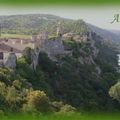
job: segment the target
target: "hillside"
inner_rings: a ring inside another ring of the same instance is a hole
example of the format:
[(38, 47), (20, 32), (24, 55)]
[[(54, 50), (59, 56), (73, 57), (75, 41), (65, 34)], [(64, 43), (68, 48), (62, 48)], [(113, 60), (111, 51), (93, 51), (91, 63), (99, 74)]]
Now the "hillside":
[(93, 25), (89, 24), (88, 23), (89, 28), (93, 31), (97, 33), (97, 34), (101, 36), (107, 40), (111, 40), (120, 41), (120, 37), (118, 33), (117, 35), (114, 31), (110, 30), (103, 29)]
[[(17, 59), (16, 64), (16, 69), (12, 70), (4, 67), (0, 69), (0, 104), (0, 109), (5, 112), (7, 111), (12, 112), (29, 112), (27, 113), (36, 112), (64, 112), (73, 112), (77, 110), (95, 111), (100, 110), (106, 110), (111, 111), (116, 110), (120, 110), (120, 105), (117, 100), (112, 99), (109, 95), (109, 90), (117, 81), (120, 77), (120, 74), (116, 71), (117, 65), (117, 60), (116, 55), (118, 52), (118, 48), (116, 47), (117, 39), (113, 41), (111, 32), (105, 31), (96, 27), (92, 27), (92, 30), (89, 28), (92, 26), (86, 24), (83, 20), (73, 20), (65, 19), (60, 17), (49, 15), (21, 15), (17, 16), (6, 16), (0, 17), (5, 20), (1, 21), (2, 25), (5, 25), (3, 31), (8, 33), (16, 29), (15, 33), (25, 34), (32, 33), (34, 34), (38, 32), (43, 31), (47, 28), (48, 33), (51, 35), (56, 33), (56, 28), (58, 21), (62, 21), (63, 27), (63, 33), (70, 32), (77, 34), (84, 33), (92, 31), (92, 37), (91, 37), (84, 42), (76, 41), (72, 39), (62, 40), (60, 36), (55, 37), (50, 39), (44, 40), (44, 44), (39, 44), (35, 49), (27, 48), (23, 51), (23, 54), (21, 58)], [(35, 63), (36, 69), (32, 69), (32, 63)], [(110, 40), (106, 37), (111, 35)], [(55, 60), (51, 57), (55, 56)], [(111, 41), (116, 44), (111, 44)], [(106, 35), (101, 35), (104, 33)]]
[[(54, 29), (54, 28), (56, 25), (59, 19), (60, 20), (68, 20), (57, 16), (50, 15), (38, 14), (32, 14), (34, 15), (30, 14), (32, 15), (21, 15), (5, 16), (0, 16), (0, 22), (2, 29), (3, 27), (2, 31), (4, 32), (11, 33), (15, 33), (20, 34), (18, 33), (22, 34), (21, 33), (29, 34), (33, 34), (37, 33), (38, 35), (39, 31), (43, 31), (46, 27), (50, 29), (51, 27), (48, 26), (52, 26), (53, 29)], [(54, 30), (52, 30), (53, 33)]]
[[(88, 29), (94, 31), (99, 35), (106, 38), (107, 39), (119, 40), (120, 38), (120, 36), (115, 34), (116, 33), (111, 30), (105, 30), (92, 25), (84, 22), (85, 21), (79, 20), (75, 20), (64, 18), (58, 16), (46, 14), (28, 14), (24, 15), (18, 15), (4, 16), (0, 16), (0, 23), (2, 30), (3, 34), (4, 32), (9, 33), (21, 33), (32, 34), (36, 33), (36, 34), (43, 30), (47, 28), (49, 32), (51, 29), (53, 34), (55, 32), (58, 21), (62, 21), (61, 22), (63, 25), (63, 31), (66, 32), (72, 32), (71, 26), (72, 27), (79, 31), (81, 27), (83, 29)], [(78, 27), (74, 25), (79, 25), (79, 27), (77, 28)]]

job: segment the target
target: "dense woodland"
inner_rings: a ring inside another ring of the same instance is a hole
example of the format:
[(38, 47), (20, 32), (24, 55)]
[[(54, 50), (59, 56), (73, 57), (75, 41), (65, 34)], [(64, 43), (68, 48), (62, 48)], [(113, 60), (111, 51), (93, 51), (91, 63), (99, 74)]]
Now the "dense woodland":
[[(39, 64), (36, 71), (33, 71), (30, 66), (30, 59), (29, 52), (30, 48), (25, 50), (23, 54), (23, 57), (18, 59), (16, 71), (13, 71), (5, 68), (1, 68), (0, 71), (0, 109), (4, 111), (17, 111), (36, 112), (34, 111), (43, 112), (47, 112), (51, 111), (60, 112), (73, 111), (77, 109), (80, 110), (89, 110), (93, 111), (100, 110), (109, 110), (107, 111), (115, 110), (119, 110), (120, 107), (118, 102), (119, 100), (119, 94), (117, 90), (120, 87), (117, 81), (119, 79), (119, 75), (114, 67), (114, 53), (113, 51), (105, 46), (103, 46), (105, 50), (111, 51), (111, 54), (107, 53), (103, 55), (103, 54), (99, 53), (98, 57), (96, 59), (97, 64), (99, 65), (102, 70), (101, 76), (97, 74), (94, 65), (86, 65), (88, 64), (83, 65), (78, 61), (79, 53), (77, 53), (76, 44), (80, 44), (72, 41), (73, 57), (66, 56), (61, 59), (59, 64), (52, 61), (44, 52), (39, 55)], [(110, 96), (116, 99), (114, 101)], [(117, 83), (114, 87), (113, 85)], [(110, 88), (110, 92), (109, 91)]]

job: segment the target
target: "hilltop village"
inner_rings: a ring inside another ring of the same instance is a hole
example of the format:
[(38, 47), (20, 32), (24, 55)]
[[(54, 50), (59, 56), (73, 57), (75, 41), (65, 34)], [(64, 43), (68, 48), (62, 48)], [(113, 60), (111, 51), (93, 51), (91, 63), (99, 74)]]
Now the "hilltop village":
[(90, 41), (92, 37), (92, 33), (90, 32), (77, 34), (73, 33), (63, 33), (62, 30), (61, 23), (59, 22), (57, 27), (56, 30), (56, 36), (50, 38), (48, 32), (46, 31), (43, 32), (38, 34), (39, 35), (34, 35), (29, 39), (12, 38), (8, 38), (0, 39), (0, 64), (1, 68), (3, 66), (10, 68), (15, 69), (16, 65), (16, 62), (17, 58), (21, 57), (24, 49), (27, 47), (34, 49), (34, 52), (32, 56), (33, 60), (32, 66), (34, 70), (35, 69), (37, 65), (38, 56), (40, 52), (44, 52), (48, 54), (48, 55), (51, 59), (55, 60), (55, 56), (57, 55), (70, 53), (70, 51), (68, 51), (64, 50), (63, 41), (64, 40), (73, 40), (78, 41), (83, 43), (90, 42)]
[[(16, 16), (10, 16), (6, 17), (0, 23), (3, 27), (0, 33), (0, 96), (0, 114), (6, 116), (10, 113), (20, 113), (20, 115), (24, 115), (31, 114), (35, 119), (34, 115), (37, 115), (38, 119), (39, 115), (44, 115), (45, 113), (50, 114), (60, 115), (68, 113), (67, 116), (69, 116), (69, 113), (80, 112), (80, 116), (82, 111), (86, 112), (101, 111), (111, 111), (115, 110), (116, 111), (120, 110), (119, 101), (120, 101), (117, 89), (119, 87), (120, 83), (117, 82), (120, 78), (119, 70), (118, 65), (120, 61), (115, 57), (118, 53), (118, 46), (116, 46), (118, 42), (113, 43), (113, 37), (112, 39), (113, 34), (109, 34), (104, 30), (96, 27), (84, 22), (83, 20), (73, 20), (61, 18), (55, 16), (47, 15), (43, 15), (41, 16), (46, 16), (47, 20), (41, 18), (40, 19), (41, 15), (18, 15)], [(109, 39), (98, 32), (99, 31), (109, 37), (111, 38)]]

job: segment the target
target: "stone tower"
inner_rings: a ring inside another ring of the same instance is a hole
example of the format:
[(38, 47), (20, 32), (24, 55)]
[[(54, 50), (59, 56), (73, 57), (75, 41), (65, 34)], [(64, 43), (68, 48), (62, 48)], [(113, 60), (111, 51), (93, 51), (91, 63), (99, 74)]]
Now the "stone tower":
[(42, 38), (43, 40), (47, 40), (48, 38), (48, 33), (47, 29), (43, 32), (42, 33)]
[(61, 37), (62, 36), (62, 32), (61, 23), (59, 20), (57, 30), (57, 37)]

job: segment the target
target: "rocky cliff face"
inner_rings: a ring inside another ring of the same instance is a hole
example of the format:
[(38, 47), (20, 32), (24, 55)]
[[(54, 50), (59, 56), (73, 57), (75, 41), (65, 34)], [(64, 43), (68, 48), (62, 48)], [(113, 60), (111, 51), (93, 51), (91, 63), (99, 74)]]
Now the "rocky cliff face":
[(12, 69), (15, 69), (16, 67), (17, 58), (15, 54), (16, 53), (10, 53), (8, 57), (8, 58), (5, 63), (5, 67)]
[[(36, 44), (36, 47), (31, 54), (32, 62), (31, 66), (35, 71), (38, 64), (39, 53), (42, 52), (47, 53), (49, 58), (54, 61), (57, 61), (57, 57), (55, 56), (61, 56), (59, 55), (63, 56), (67, 54), (68, 56), (69, 54), (74, 57), (73, 52), (76, 54), (76, 48), (79, 53), (77, 53), (79, 57), (78, 58), (78, 59), (81, 64), (85, 64), (92, 65), (92, 64), (96, 66), (96, 70), (100, 73), (100, 69), (99, 66), (97, 66), (94, 60), (95, 57), (97, 57), (97, 55), (99, 52), (99, 51), (95, 45), (95, 40), (93, 38), (95, 37), (91, 37), (88, 42), (87, 40), (86, 43), (80, 43), (77, 41), (75, 41), (75, 44), (80, 44), (85, 46), (83, 47), (78, 47), (77, 49), (77, 46), (69, 50), (66, 49), (67, 48), (69, 49), (69, 46), (66, 46), (63, 44), (62, 38), (61, 36), (55, 37), (49, 40), (50, 39), (38, 40), (37, 46)], [(99, 71), (98, 69), (99, 67)]]
[(56, 37), (50, 40), (49, 39), (45, 39), (42, 43), (40, 41), (37, 46), (34, 50), (32, 54), (32, 64), (31, 65), (33, 69), (36, 69), (37, 63), (38, 65), (38, 59), (40, 51), (41, 52), (47, 53), (49, 58), (55, 61), (56, 61), (56, 56), (59, 55), (65, 54), (65, 52), (64, 47), (62, 42), (62, 38), (59, 36), (60, 37)]
[(57, 37), (51, 40), (46, 40), (41, 47), (41, 52), (46, 52), (51, 59), (55, 59), (56, 54), (57, 55), (64, 54), (65, 50), (64, 52), (64, 47), (61, 39), (63, 39), (61, 37)]

